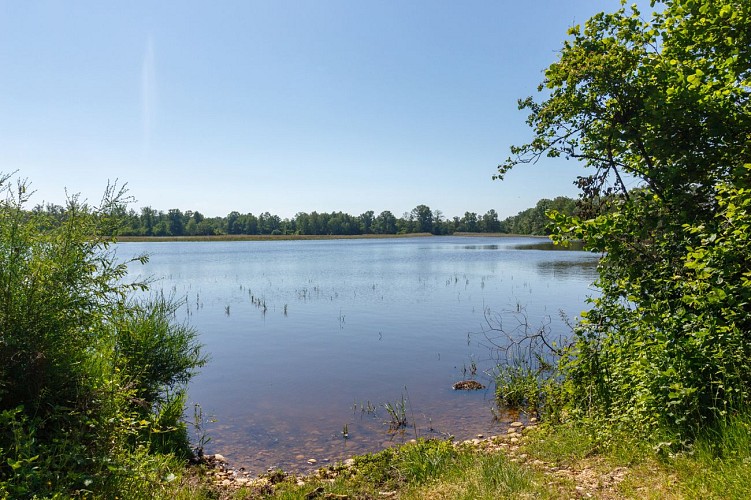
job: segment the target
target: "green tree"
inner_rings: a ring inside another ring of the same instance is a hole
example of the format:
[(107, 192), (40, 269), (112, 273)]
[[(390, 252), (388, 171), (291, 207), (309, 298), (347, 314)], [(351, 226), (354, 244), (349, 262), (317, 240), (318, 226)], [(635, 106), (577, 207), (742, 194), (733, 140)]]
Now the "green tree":
[(397, 220), (395, 216), (389, 211), (383, 211), (375, 218), (373, 226), (373, 232), (377, 234), (396, 234), (397, 230), (396, 222)]
[(480, 223), (481, 229), (483, 232), (496, 233), (502, 231), (502, 225), (498, 218), (498, 213), (493, 209), (491, 209), (482, 216)]
[(141, 229), (143, 235), (150, 236), (154, 235), (154, 228), (156, 224), (157, 214), (155, 210), (150, 207), (141, 207), (140, 223)]
[(367, 211), (359, 216), (360, 224), (360, 234), (369, 234), (373, 232), (372, 228), (374, 220), (374, 211)]
[(433, 234), (437, 235), (441, 235), (450, 234), (452, 231), (448, 220), (444, 216), (442, 210), (435, 210), (433, 213)]
[(241, 233), (250, 235), (254, 234), (258, 234), (258, 219), (251, 213), (240, 216), (238, 222), (241, 227)]
[(226, 230), (227, 234), (235, 235), (243, 233), (243, 229), (242, 224), (240, 220), (240, 213), (236, 211), (232, 211), (227, 215), (226, 220)]
[(476, 232), (479, 230), (477, 213), (471, 212), (465, 212), (464, 216), (461, 220), (461, 225), (462, 231), (467, 232)]
[(751, 306), (748, 300), (747, 251), (741, 249), (748, 231), (749, 165), (751, 158), (751, 3), (738, 0), (668, 0), (646, 21), (635, 6), (593, 16), (583, 27), (573, 26), (557, 61), (547, 69), (541, 89), (546, 97), (540, 102), (528, 97), (519, 106), (530, 111), (528, 122), (535, 134), (531, 143), (511, 149), (514, 156), (499, 166), (499, 178), (516, 164), (536, 162), (543, 155), (581, 160), (593, 173), (578, 180), (583, 202), (579, 217), (552, 213), (555, 240), (582, 239), (587, 249), (602, 253), (598, 285), (601, 291), (577, 331), (570, 355), (564, 358), (572, 406), (613, 426), (638, 428), (645, 432), (664, 425), (685, 436), (751, 403), (751, 338)]
[(414, 222), (414, 227), (411, 232), (424, 233), (433, 233), (433, 214), (431, 210), (428, 206), (421, 204), (414, 208), (410, 214), (411, 218)]
[(169, 234), (173, 236), (182, 236), (184, 233), (184, 217), (182, 213), (179, 209), (170, 209), (167, 214), (168, 222)]

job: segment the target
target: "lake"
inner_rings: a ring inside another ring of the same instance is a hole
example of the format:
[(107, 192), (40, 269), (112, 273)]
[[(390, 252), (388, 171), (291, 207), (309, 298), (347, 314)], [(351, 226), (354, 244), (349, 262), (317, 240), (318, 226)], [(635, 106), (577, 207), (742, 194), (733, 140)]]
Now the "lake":
[[(144, 266), (131, 266), (131, 276), (150, 276), (157, 279), (152, 288), (186, 299), (178, 317), (196, 328), (211, 360), (190, 383), (187, 419), (192, 420), (194, 402), (200, 404), (204, 419), (216, 420), (204, 426), (211, 438), (205, 451), (222, 453), (234, 467), (243, 467), (255, 474), (276, 466), (292, 472), (310, 470), (308, 459), (316, 459), (318, 466), (415, 438), (456, 436), (458, 440), (500, 432), (518, 415), (497, 412), (493, 398), (493, 373), (498, 352), (490, 348), (488, 317), (501, 319), (504, 331), (514, 329), (524, 316), (533, 329), (547, 323), (553, 336), (566, 335), (569, 330), (558, 314), (561, 310), (574, 319), (586, 306), (598, 256), (583, 252), (551, 249), (544, 239), (509, 237), (421, 237), (417, 238), (277, 241), (119, 243), (115, 248), (122, 259), (146, 252), (151, 260)], [(409, 427), (394, 433), (385, 404), (403, 405)], [(452, 383), (471, 377), (486, 385), (488, 389), (471, 392), (452, 390)]]

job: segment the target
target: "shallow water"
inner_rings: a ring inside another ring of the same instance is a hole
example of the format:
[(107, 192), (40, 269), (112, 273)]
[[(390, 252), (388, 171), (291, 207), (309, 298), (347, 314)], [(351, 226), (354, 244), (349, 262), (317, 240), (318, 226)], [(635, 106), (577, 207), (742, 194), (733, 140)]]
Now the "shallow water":
[[(131, 274), (157, 277), (154, 287), (187, 299), (179, 314), (198, 330), (211, 361), (190, 384), (188, 418), (194, 401), (200, 404), (204, 417), (217, 420), (205, 426), (211, 438), (205, 451), (222, 453), (234, 465), (258, 474), (273, 466), (299, 472), (312, 468), (306, 460), (337, 461), (419, 436), (449, 436), (464, 438), (501, 431), (504, 424), (494, 421), (492, 373), (498, 353), (488, 347), (489, 317), (500, 317), (504, 331), (514, 330), (524, 317), (533, 329), (547, 323), (554, 335), (566, 335), (568, 330), (559, 317), (560, 310), (575, 318), (583, 308), (595, 275), (596, 255), (575, 251), (562, 252), (535, 246), (539, 238), (434, 237), (428, 238), (297, 241), (118, 243), (117, 253), (124, 258), (145, 252), (151, 256), (148, 265), (131, 267)], [(398, 404), (404, 399), (408, 426), (400, 432), (390, 431), (385, 403)], [(453, 391), (452, 383), (472, 376), (473, 365), (477, 368), (474, 377), (489, 388), (474, 392)], [(502, 415), (501, 422), (518, 418), (514, 415)], [(346, 424), (349, 438), (341, 436)]]

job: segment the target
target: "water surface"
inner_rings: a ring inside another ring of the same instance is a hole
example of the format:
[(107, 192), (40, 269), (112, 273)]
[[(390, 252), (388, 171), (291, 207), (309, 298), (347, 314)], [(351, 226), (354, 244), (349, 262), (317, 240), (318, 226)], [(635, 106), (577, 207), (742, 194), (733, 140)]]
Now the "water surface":
[[(425, 238), (291, 241), (120, 243), (116, 249), (123, 258), (147, 251), (149, 264), (131, 268), (131, 274), (157, 277), (155, 287), (187, 299), (179, 314), (197, 329), (211, 361), (190, 384), (190, 401), (200, 403), (204, 416), (217, 419), (206, 427), (212, 439), (206, 451), (223, 453), (234, 465), (259, 473), (271, 467), (305, 471), (311, 457), (322, 463), (339, 460), (418, 436), (449, 436), (464, 438), (501, 431), (502, 424), (494, 420), (492, 372), (496, 356), (486, 340), (488, 310), (508, 330), (515, 328), (523, 316), (533, 328), (546, 323), (555, 335), (565, 335), (568, 329), (559, 318), (559, 310), (575, 318), (584, 307), (595, 273), (596, 256), (578, 251), (563, 252), (537, 246), (539, 238), (431, 237)], [(398, 403), (405, 399), (409, 427), (401, 433), (390, 431), (384, 403)], [(452, 383), (471, 376), (476, 366), (474, 377), (489, 389), (470, 393), (451, 390)], [(341, 436), (346, 424), (349, 438)], [(501, 422), (516, 416), (502, 415)]]

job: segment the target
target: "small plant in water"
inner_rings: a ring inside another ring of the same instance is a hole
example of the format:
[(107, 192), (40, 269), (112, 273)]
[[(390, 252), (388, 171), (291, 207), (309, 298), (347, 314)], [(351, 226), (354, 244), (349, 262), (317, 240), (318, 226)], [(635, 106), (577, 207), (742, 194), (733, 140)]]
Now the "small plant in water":
[(388, 402), (383, 405), (390, 418), (389, 425), (390, 430), (394, 430), (406, 428), (408, 423), (407, 415), (406, 402), (404, 395), (402, 395), (401, 400), (393, 404)]
[(353, 412), (355, 412), (359, 409), (362, 415), (368, 414), (369, 415), (375, 417), (377, 408), (378, 407), (374, 406), (368, 399), (367, 404), (359, 403), (359, 406), (356, 400), (353, 404)]
[(204, 419), (202, 408), (200, 404), (196, 403), (194, 405), (193, 427), (196, 440), (194, 451), (195, 455), (199, 458), (203, 456), (205, 445), (211, 441), (211, 438), (208, 434), (204, 424), (216, 422), (216, 419), (212, 418), (205, 420)]
[(348, 428), (348, 424), (345, 423), (343, 427), (342, 434), (342, 435), (345, 440), (348, 439), (349, 435)]

